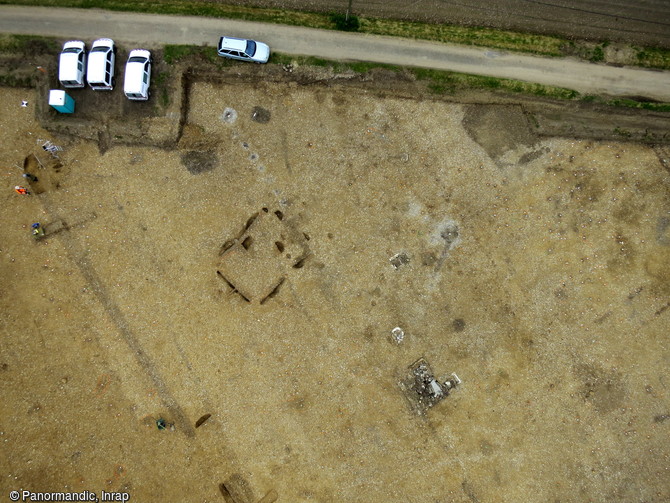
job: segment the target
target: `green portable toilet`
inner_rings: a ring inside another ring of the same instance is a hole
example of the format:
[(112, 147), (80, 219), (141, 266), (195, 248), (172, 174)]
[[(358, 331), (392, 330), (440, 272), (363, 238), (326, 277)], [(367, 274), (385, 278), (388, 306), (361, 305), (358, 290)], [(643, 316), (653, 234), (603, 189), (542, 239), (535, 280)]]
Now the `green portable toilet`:
[(56, 109), (59, 113), (73, 113), (75, 108), (75, 103), (72, 97), (68, 95), (65, 91), (61, 90), (50, 90), (49, 97), (49, 105)]

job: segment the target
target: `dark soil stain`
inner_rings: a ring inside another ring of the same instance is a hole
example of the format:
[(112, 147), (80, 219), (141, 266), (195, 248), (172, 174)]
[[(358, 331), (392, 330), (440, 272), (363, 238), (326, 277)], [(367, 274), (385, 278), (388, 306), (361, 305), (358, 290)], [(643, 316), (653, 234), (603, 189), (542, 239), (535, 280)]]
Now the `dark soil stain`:
[(664, 216), (660, 216), (658, 220), (656, 228), (657, 234), (657, 243), (663, 246), (670, 246), (670, 218)]
[(239, 473), (234, 473), (223, 482), (219, 486), (220, 491), (226, 501), (230, 503), (251, 503), (255, 501), (253, 492), (248, 481)]
[(450, 250), (454, 242), (458, 239), (459, 235), (459, 229), (457, 225), (453, 224), (448, 224), (441, 232), (441, 236), (445, 241), (445, 246)]
[(211, 416), (211, 414), (205, 414), (198, 419), (195, 424), (195, 428), (198, 428), (204, 424)]
[(489, 442), (486, 440), (481, 440), (480, 443), (480, 451), (483, 455), (487, 456), (493, 453), (494, 449), (493, 445)]
[(217, 155), (212, 151), (189, 151), (181, 154), (181, 161), (182, 163), (190, 173), (195, 175), (215, 169), (219, 163)]
[(614, 218), (623, 223), (637, 226), (645, 216), (646, 212), (645, 213), (646, 204), (642, 201), (636, 199), (630, 198), (620, 202), (618, 206), (612, 213)]
[(640, 295), (640, 293), (644, 290), (644, 286), (641, 286), (639, 287), (633, 291), (630, 292), (627, 297), (629, 299), (627, 300), (632, 300), (636, 297)]
[(544, 148), (532, 151), (527, 153), (523, 155), (519, 158), (519, 164), (526, 164), (536, 159), (549, 152), (549, 148), (545, 147)]
[(479, 503), (480, 500), (477, 497), (472, 486), (467, 480), (463, 480), (462, 484), (461, 485), (463, 491), (472, 503)]
[[(470, 137), (484, 149), (492, 159), (496, 160), (508, 151), (513, 149), (520, 145), (531, 146), (537, 142), (537, 138), (531, 129), (526, 116), (523, 111), (522, 107), (514, 105), (467, 106), (462, 123)], [(529, 156), (527, 163), (531, 160)]]
[(436, 260), (434, 268), (435, 272), (439, 271), (447, 258), (449, 252), (459, 238), (459, 228), (457, 224), (450, 222), (440, 231), (440, 236), (445, 242), (445, 246), (439, 258)]
[(608, 268), (616, 272), (626, 269), (632, 266), (636, 256), (636, 253), (632, 246), (629, 238), (619, 231), (615, 234), (614, 239), (616, 247), (616, 251), (611, 255), (613, 255), (607, 262)]
[(592, 364), (584, 364), (575, 368), (575, 372), (577, 376), (583, 383), (580, 393), (585, 400), (591, 403), (598, 412), (603, 413), (608, 413), (620, 407), (623, 402), (625, 395), (625, 388), (621, 375), (617, 372), (613, 370), (607, 370)]
[(461, 332), (465, 329), (466, 323), (463, 319), (460, 318), (456, 319), (452, 322), (452, 327), (455, 332)]
[(598, 182), (598, 174), (595, 170), (591, 170), (581, 167), (570, 171), (572, 178), (575, 182), (572, 186), (569, 192), (570, 201), (578, 202), (582, 205), (592, 205), (599, 201), (599, 196), (603, 193), (603, 188)]
[(259, 123), (264, 124), (269, 122), (271, 118), (271, 112), (268, 110), (259, 106), (253, 108), (251, 117), (254, 121)]
[(222, 484), (219, 484), (219, 489), (226, 503), (235, 503), (235, 502), (232, 496), (224, 483), (220, 483)]
[(421, 262), (423, 266), (432, 266), (437, 262), (437, 258), (435, 254), (432, 252), (423, 252), (421, 255)]

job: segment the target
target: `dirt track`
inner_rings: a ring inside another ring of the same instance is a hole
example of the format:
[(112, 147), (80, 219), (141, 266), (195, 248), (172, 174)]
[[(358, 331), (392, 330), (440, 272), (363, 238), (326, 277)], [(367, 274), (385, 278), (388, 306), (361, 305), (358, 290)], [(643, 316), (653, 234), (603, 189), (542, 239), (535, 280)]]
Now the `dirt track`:
[(336, 59), (370, 61), (391, 64), (416, 66), (528, 81), (572, 89), (587, 94), (600, 94), (618, 96), (637, 96), (660, 101), (670, 101), (670, 72), (652, 71), (592, 64), (565, 58), (545, 58), (415, 40), (365, 35), (269, 24), (182, 16), (166, 16), (79, 9), (64, 9), (0, 6), (0, 31), (18, 33), (94, 39), (101, 33), (120, 41), (153, 46), (166, 44), (215, 45), (220, 35), (225, 32), (266, 41), (278, 52)]

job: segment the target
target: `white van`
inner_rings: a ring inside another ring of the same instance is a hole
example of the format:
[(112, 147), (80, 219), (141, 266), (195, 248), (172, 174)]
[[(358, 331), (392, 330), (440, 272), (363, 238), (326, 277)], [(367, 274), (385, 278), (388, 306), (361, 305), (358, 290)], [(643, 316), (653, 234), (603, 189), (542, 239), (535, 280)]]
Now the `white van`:
[(150, 52), (141, 48), (130, 51), (125, 71), (124, 92), (127, 98), (131, 100), (148, 100), (150, 95), (149, 89), (150, 83), (152, 61)]
[(86, 63), (85, 44), (81, 41), (69, 41), (64, 44), (59, 59), (59, 80), (62, 86), (68, 88), (81, 88), (85, 87), (85, 71)]
[(94, 90), (112, 90), (115, 82), (114, 76), (115, 56), (116, 49), (113, 40), (106, 38), (96, 40), (92, 45), (88, 58), (87, 79), (90, 87)]

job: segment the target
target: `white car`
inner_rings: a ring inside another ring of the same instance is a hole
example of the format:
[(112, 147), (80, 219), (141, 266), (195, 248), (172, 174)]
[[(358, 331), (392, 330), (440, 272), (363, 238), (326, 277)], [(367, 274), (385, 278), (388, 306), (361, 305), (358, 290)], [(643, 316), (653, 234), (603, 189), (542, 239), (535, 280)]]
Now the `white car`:
[(81, 41), (69, 41), (64, 44), (59, 59), (59, 80), (63, 87), (70, 88), (80, 88), (85, 87), (85, 73), (86, 61), (85, 44)]
[(88, 59), (87, 78), (90, 87), (94, 90), (112, 90), (115, 82), (114, 76), (115, 56), (116, 50), (113, 39), (103, 38), (97, 40), (92, 44)]
[(152, 60), (150, 51), (140, 49), (135, 49), (130, 52), (126, 66), (124, 81), (124, 92), (127, 98), (131, 100), (148, 100), (150, 95), (149, 88), (150, 84)]
[(270, 47), (264, 43), (252, 40), (243, 39), (228, 37), (221, 37), (219, 41), (217, 52), (219, 56), (246, 61), (261, 63), (267, 63), (270, 55)]

